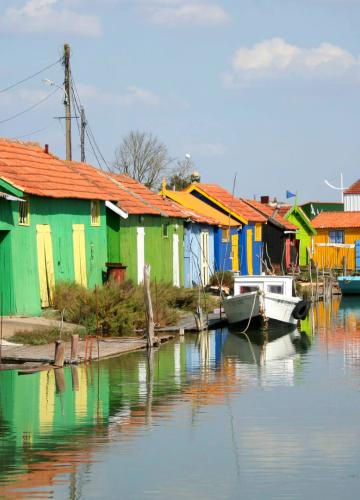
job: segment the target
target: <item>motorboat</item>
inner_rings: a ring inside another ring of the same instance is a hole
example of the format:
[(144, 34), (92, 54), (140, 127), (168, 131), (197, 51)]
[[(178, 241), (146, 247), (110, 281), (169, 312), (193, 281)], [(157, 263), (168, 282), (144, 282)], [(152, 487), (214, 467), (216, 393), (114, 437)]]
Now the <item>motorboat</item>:
[(339, 287), (343, 295), (360, 295), (360, 275), (355, 275), (351, 276), (338, 276), (337, 280), (338, 280)]
[(298, 297), (294, 296), (294, 280), (293, 276), (260, 275), (244, 276), (234, 272), (234, 294), (221, 302), (229, 323), (233, 324), (258, 318), (265, 320), (276, 320), (284, 323), (296, 325), (300, 319), (305, 319), (308, 313), (310, 305), (308, 302)]

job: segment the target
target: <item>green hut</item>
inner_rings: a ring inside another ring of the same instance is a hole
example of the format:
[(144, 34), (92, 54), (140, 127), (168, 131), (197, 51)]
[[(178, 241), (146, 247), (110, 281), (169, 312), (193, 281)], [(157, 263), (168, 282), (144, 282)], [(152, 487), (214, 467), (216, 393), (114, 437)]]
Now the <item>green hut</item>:
[(279, 210), (279, 213), (287, 220), (293, 224), (298, 228), (296, 232), (296, 239), (299, 240), (299, 266), (306, 266), (309, 262), (308, 248), (311, 249), (311, 239), (316, 233), (316, 231), (312, 225), (310, 220), (300, 206), (295, 205), (291, 207), (284, 207)]
[(0, 139), (0, 308), (3, 315), (23, 314), (28, 315), (38, 315), (44, 307), (51, 305), (53, 289), (56, 282), (63, 281), (74, 281), (89, 287), (102, 283), (107, 257), (107, 238), (105, 202), (109, 194), (88, 181), (71, 163), (61, 161), (49, 153), (47, 147), (44, 151), (38, 145)]

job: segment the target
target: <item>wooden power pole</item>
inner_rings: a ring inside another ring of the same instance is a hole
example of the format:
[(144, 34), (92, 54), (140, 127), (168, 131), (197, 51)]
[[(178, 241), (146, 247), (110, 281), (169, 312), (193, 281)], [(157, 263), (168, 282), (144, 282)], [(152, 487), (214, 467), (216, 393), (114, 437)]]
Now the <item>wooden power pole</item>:
[(85, 128), (87, 124), (85, 113), (83, 106), (81, 106), (80, 110), (81, 130), (80, 128), (81, 134), (80, 133), (81, 150), (81, 162), (85, 162), (86, 161), (85, 154)]
[(65, 43), (64, 48), (63, 62), (64, 68), (64, 79), (65, 99), (64, 103), (65, 107), (66, 129), (66, 160), (71, 161), (72, 159), (71, 131), (71, 93), (70, 70), (70, 45)]

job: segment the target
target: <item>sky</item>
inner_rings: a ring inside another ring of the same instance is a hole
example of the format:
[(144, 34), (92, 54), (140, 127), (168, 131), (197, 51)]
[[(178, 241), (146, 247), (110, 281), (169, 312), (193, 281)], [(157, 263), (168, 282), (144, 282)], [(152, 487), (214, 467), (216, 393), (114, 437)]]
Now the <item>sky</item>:
[[(152, 133), (166, 145), (174, 163), (189, 154), (203, 182), (218, 183), (232, 191), (235, 178), (235, 195), (247, 197), (267, 195), (284, 201), (286, 189), (297, 193), (300, 202), (320, 200), (340, 201), (340, 192), (325, 186), (324, 179), (339, 187), (343, 172), (345, 188), (360, 177), (360, 41), (358, 34), (360, 22), (360, 0), (2, 0), (0, 4), (0, 136), (49, 144), (49, 149), (61, 158), (65, 157), (64, 119), (55, 118), (64, 116), (63, 67), (58, 63), (31, 79), (4, 91), (9, 86), (60, 60), (64, 43), (70, 43), (72, 74), (91, 129), (101, 152), (108, 164), (113, 163), (116, 148), (127, 133), (136, 130)], [(73, 119), (73, 159), (80, 159), (79, 132)], [(97, 161), (88, 143), (85, 158), (97, 167)], [(46, 85), (42, 79), (49, 79), (60, 87)]]

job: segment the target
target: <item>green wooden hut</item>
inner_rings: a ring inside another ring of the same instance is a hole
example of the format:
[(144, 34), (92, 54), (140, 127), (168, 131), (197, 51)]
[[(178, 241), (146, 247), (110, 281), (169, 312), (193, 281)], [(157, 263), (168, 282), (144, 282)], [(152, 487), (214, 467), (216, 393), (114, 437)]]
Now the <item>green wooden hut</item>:
[(44, 151), (39, 145), (0, 139), (0, 307), (2, 315), (38, 315), (44, 307), (51, 305), (53, 289), (56, 282), (63, 281), (75, 281), (85, 286), (92, 287), (102, 282), (106, 269), (105, 264), (107, 260), (107, 235), (105, 202), (108, 198), (109, 193), (90, 182), (70, 163), (61, 161), (49, 153), (47, 146)]
[(108, 254), (110, 262), (121, 262), (127, 266), (127, 277), (137, 283), (141, 283), (143, 279), (143, 269), (145, 263), (151, 265), (151, 279), (160, 282), (170, 283), (176, 286), (184, 286), (184, 221), (187, 217), (186, 212), (172, 203), (167, 201), (127, 175), (119, 175), (112, 177), (123, 192), (117, 204), (127, 213), (127, 217), (119, 216), (107, 207), (108, 243)]
[(299, 266), (305, 266), (309, 263), (309, 259), (308, 248), (311, 249), (311, 240), (312, 236), (316, 235), (316, 231), (312, 225), (310, 220), (302, 209), (302, 208), (297, 205), (292, 206), (285, 206), (280, 208), (279, 213), (287, 220), (296, 226), (297, 226), (296, 235), (296, 239), (299, 240)]

